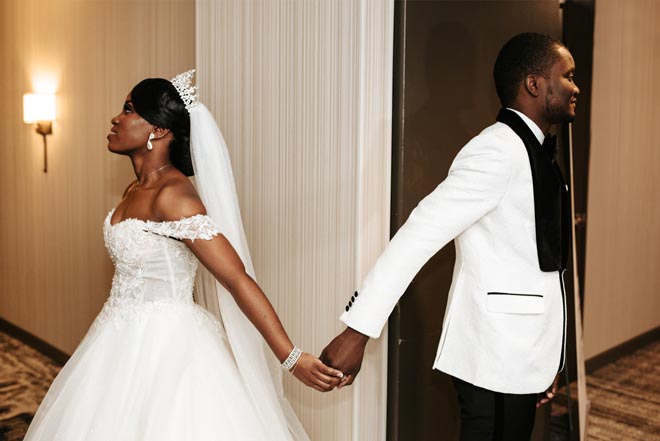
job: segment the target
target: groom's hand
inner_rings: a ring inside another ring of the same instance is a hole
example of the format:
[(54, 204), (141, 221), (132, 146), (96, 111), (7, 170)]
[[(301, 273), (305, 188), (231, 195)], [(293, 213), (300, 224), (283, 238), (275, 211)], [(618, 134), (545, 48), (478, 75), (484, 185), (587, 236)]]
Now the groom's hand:
[(551, 401), (556, 395), (558, 386), (559, 374), (558, 373), (550, 387), (543, 393), (539, 394), (536, 406), (537, 408)]
[(337, 387), (339, 389), (346, 385), (351, 385), (360, 370), (364, 355), (365, 348), (368, 341), (369, 337), (349, 327), (347, 327), (344, 331), (332, 340), (325, 348), (321, 354), (320, 359), (326, 364), (342, 372), (345, 376)]

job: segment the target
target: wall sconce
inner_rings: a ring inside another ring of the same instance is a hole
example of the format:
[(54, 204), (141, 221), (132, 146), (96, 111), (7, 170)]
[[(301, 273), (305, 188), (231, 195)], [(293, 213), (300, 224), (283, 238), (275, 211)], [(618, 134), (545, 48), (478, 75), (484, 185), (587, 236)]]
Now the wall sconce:
[(47, 173), (47, 145), (46, 136), (52, 133), (52, 123), (55, 119), (56, 113), (55, 98), (55, 94), (25, 94), (23, 97), (23, 118), (25, 123), (35, 123), (35, 131), (39, 134), (43, 136), (44, 146), (44, 173)]

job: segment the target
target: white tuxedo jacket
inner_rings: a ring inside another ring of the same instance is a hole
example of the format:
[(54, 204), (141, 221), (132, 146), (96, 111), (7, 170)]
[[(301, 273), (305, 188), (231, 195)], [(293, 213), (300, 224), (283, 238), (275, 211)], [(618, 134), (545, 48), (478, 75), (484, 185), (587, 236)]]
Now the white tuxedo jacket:
[(533, 184), (528, 153), (520, 137), (507, 125), (497, 122), (472, 139), (457, 155), (445, 180), (417, 206), (393, 238), (370, 271), (357, 295), (353, 297), (341, 319), (346, 325), (373, 338), (377, 338), (395, 305), (421, 267), (450, 240), (455, 239), (456, 259), (437, 355), (433, 367), (472, 384), (497, 392), (521, 394), (541, 392), (547, 389), (561, 368), (565, 315), (562, 275), (559, 271), (541, 272), (536, 245)]

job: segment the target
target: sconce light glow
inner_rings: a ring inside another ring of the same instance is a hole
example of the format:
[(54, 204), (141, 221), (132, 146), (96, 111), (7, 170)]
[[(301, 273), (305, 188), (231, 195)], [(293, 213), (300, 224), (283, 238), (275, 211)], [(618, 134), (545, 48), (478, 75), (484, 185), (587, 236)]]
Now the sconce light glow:
[(23, 118), (25, 123), (36, 123), (42, 121), (54, 121), (56, 116), (55, 94), (24, 94), (23, 99)]
[(48, 166), (47, 143), (46, 136), (52, 134), (52, 123), (55, 119), (56, 115), (55, 94), (24, 94), (23, 100), (24, 120), (25, 123), (35, 123), (35, 131), (43, 137), (44, 165), (43, 171), (47, 174)]

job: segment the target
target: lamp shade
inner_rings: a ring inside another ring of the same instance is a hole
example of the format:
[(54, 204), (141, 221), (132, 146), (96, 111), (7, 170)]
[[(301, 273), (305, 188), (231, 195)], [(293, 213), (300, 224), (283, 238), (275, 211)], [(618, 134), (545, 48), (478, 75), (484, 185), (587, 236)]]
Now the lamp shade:
[(25, 123), (33, 123), (41, 121), (51, 121), (55, 120), (56, 113), (55, 94), (24, 94), (23, 99), (23, 117)]

